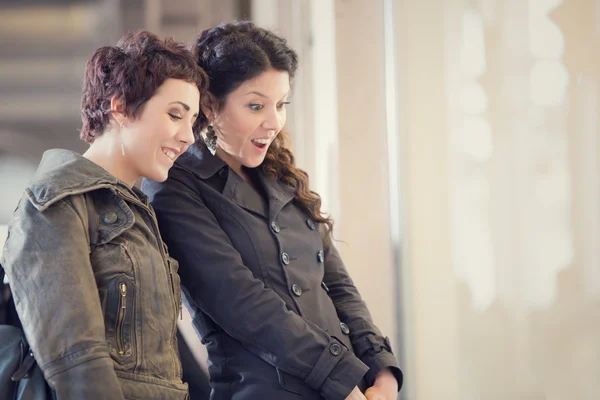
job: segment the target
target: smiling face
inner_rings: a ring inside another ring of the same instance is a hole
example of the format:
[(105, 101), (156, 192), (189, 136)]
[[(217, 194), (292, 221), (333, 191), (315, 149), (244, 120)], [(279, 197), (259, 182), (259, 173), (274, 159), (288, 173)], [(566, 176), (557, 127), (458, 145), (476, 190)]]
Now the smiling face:
[(222, 159), (233, 169), (239, 172), (242, 166), (253, 168), (257, 167), (264, 161), (268, 148), (286, 123), (286, 107), (290, 91), (290, 78), (287, 72), (271, 69), (264, 72), (257, 77), (243, 83), (235, 90), (228, 95), (220, 111), (216, 112), (216, 118), (212, 121), (217, 137), (217, 155)]
[(196, 85), (183, 80), (173, 79), (167, 79), (157, 90), (155, 94), (144, 104), (142, 113), (136, 118), (125, 121), (121, 134), (124, 152), (128, 166), (138, 176), (161, 182), (167, 179), (169, 170), (172, 166), (175, 159), (189, 147), (194, 141), (192, 127), (198, 115), (199, 103), (199, 91)]

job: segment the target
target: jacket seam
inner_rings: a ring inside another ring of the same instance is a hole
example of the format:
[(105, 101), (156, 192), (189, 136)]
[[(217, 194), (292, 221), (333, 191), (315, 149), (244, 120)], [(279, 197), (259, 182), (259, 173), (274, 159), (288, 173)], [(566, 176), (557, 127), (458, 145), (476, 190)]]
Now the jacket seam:
[(102, 344), (94, 344), (81, 349), (76, 350), (50, 362), (44, 364), (42, 369), (47, 371), (47, 378), (50, 378), (56, 375), (58, 375), (80, 365), (102, 358), (110, 358), (110, 357), (107, 351), (106, 354), (98, 354), (87, 360), (80, 362), (76, 362), (85, 357), (85, 354), (80, 354), (98, 347), (107, 347)]

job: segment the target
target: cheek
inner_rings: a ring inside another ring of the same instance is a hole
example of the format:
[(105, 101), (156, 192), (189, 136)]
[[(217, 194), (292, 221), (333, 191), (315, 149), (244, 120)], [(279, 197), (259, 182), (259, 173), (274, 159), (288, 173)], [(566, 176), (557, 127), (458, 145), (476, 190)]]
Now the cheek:
[(231, 119), (222, 124), (221, 134), (221, 138), (224, 143), (230, 146), (238, 147), (243, 145), (253, 133), (255, 129), (254, 125), (248, 120), (239, 121)]
[(133, 144), (136, 149), (136, 153), (141, 157), (147, 159), (151, 157), (155, 157), (160, 150), (162, 143), (164, 143), (167, 130), (163, 127), (155, 126), (147, 126), (140, 130)]
[(283, 126), (286, 124), (287, 120), (287, 110), (288, 109), (284, 108), (279, 115), (280, 115), (279, 118), (281, 128), (283, 129)]
[(156, 151), (157, 146), (155, 146), (153, 142), (146, 140), (147, 141), (136, 144), (137, 150), (136, 149), (137, 162), (144, 168), (146, 168), (153, 165), (156, 159), (157, 149)]

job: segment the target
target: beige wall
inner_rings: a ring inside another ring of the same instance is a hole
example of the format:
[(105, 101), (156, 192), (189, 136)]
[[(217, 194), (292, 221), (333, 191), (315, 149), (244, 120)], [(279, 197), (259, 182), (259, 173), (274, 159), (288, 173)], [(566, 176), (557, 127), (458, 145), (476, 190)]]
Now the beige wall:
[(399, 84), (401, 152), (405, 223), (403, 227), (406, 237), (403, 263), (407, 272), (405, 282), (411, 294), (409, 315), (413, 317), (405, 323), (404, 329), (411, 330), (413, 341), (406, 343), (414, 357), (406, 367), (408, 399), (458, 399), (458, 370), (459, 346), (455, 287), (451, 261), (448, 198), (448, 178), (447, 99), (443, 92), (447, 82), (441, 67), (444, 63), (444, 4), (444, 0), (397, 1), (396, 15), (398, 80)]
[(394, 339), (396, 332), (395, 275), (390, 237), (390, 230), (387, 161), (387, 139), (385, 121), (385, 93), (383, 43), (383, 1), (364, 0), (360, 1), (335, 1), (335, 29), (336, 39), (338, 98), (339, 193), (340, 213), (337, 232), (338, 246), (349, 270), (370, 309), (374, 319), (384, 333)]
[[(598, 273), (600, 226), (600, 142), (598, 134), (599, 59), (592, 50), (598, 45), (594, 33), (598, 4), (595, 0), (557, 2), (553, 11), (545, 1), (487, 1), (397, 0), (395, 5), (400, 172), (403, 245), (401, 305), (396, 300), (390, 226), (388, 167), (384, 98), (382, 2), (336, 1), (335, 6), (339, 179), (339, 246), (350, 270), (382, 329), (392, 336), (396, 326), (396, 307), (403, 306), (400, 336), (404, 342), (406, 384), (403, 395), (407, 399), (523, 399), (597, 399), (600, 389), (594, 377), (600, 372), (600, 320), (595, 313), (600, 299), (600, 278)], [(316, 174), (332, 172), (317, 168)]]
[(548, 2), (539, 0), (475, 1), (397, 0), (397, 48), (404, 169), (407, 245), (405, 261), (410, 270), (411, 304), (414, 364), (408, 366), (410, 398), (422, 400), (453, 399), (516, 399), (520, 400), (597, 399), (600, 395), (597, 377), (600, 372), (600, 320), (597, 315), (600, 293), (598, 236), (600, 201), (598, 121), (599, 69), (596, 34), (598, 2), (594, 0)]

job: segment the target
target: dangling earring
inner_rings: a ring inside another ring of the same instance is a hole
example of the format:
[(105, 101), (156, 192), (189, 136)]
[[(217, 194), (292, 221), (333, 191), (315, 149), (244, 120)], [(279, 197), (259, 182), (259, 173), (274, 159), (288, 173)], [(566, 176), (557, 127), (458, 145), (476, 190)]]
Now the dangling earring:
[[(121, 150), (122, 156), (125, 156), (125, 151), (123, 143), (121, 143)], [(124, 122), (122, 121), (118, 123), (120, 124), (119, 125), (122, 130), (125, 126)]]
[(209, 124), (207, 128), (205, 144), (213, 156), (216, 152), (216, 148), (217, 136), (215, 132), (214, 128), (212, 124)]

